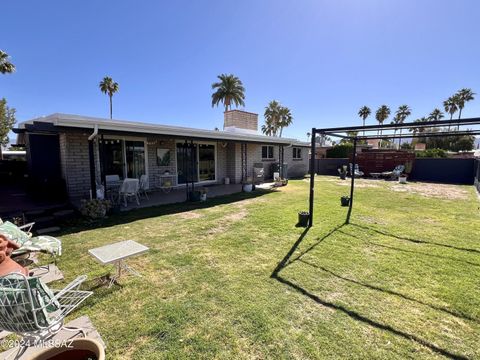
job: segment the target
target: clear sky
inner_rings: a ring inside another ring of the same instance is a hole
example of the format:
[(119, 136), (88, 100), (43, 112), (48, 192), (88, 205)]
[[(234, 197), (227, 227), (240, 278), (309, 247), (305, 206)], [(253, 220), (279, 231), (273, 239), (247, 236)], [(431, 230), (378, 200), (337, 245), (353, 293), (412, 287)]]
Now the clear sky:
[[(119, 83), (121, 89), (114, 97), (114, 118), (212, 129), (223, 125), (223, 109), (211, 107), (211, 84), (220, 73), (233, 73), (242, 80), (246, 89), (246, 111), (259, 112), (262, 123), (264, 107), (274, 98), (292, 109), (294, 123), (283, 135), (306, 140), (306, 132), (313, 127), (361, 124), (356, 114), (360, 106), (367, 105), (375, 109), (384, 102), (393, 109), (406, 102), (413, 110), (411, 120), (426, 115), (435, 107), (440, 107), (444, 99), (462, 87), (469, 87), (480, 94), (480, 1), (452, 0), (302, 0), (182, 1), (67, 0), (56, 1), (18, 0), (1, 3), (0, 48), (10, 54), (17, 68), (17, 73), (0, 77), (0, 92), (17, 111), (19, 121), (56, 112), (108, 117), (108, 97), (99, 91), (98, 83), (107, 74)], [(480, 95), (478, 100), (469, 103), (464, 110), (465, 117), (480, 116)]]

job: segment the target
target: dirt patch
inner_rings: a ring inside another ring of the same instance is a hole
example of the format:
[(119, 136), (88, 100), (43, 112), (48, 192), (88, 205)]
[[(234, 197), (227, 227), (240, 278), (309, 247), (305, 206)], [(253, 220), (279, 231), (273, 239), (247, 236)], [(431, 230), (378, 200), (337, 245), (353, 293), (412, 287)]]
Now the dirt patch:
[(178, 214), (177, 216), (182, 219), (197, 219), (201, 217), (202, 217), (202, 215), (193, 211), (189, 211), (187, 212), (183, 212)]
[(358, 215), (358, 219), (363, 222), (366, 223), (375, 224), (379, 224), (384, 225), (387, 223), (383, 222), (385, 221), (379, 220), (371, 216), (368, 216)]
[(223, 217), (223, 221), (224, 220), (228, 222), (234, 222), (239, 221), (243, 219), (247, 216), (248, 213), (247, 210), (242, 207), (239, 207), (237, 211), (231, 213)]
[[(369, 182), (368, 180), (366, 181), (360, 181), (356, 180), (355, 183), (355, 188), (378, 188), (379, 186), (378, 184)], [(351, 182), (349, 181), (337, 181), (335, 182), (337, 185), (344, 186), (348, 186), (348, 188), (351, 184)]]
[(427, 197), (438, 198), (450, 200), (461, 200), (468, 199), (469, 192), (464, 189), (456, 185), (435, 184), (431, 183), (409, 183), (407, 184), (396, 184), (391, 186), (391, 190), (399, 192), (407, 192), (421, 195)]

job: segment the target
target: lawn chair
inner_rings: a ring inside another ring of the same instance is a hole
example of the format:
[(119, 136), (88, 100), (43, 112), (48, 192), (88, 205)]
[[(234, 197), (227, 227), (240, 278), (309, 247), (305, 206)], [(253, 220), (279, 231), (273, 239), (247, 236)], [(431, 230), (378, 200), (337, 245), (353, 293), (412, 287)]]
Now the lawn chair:
[(148, 179), (147, 175), (141, 175), (139, 183), (139, 195), (143, 194), (146, 198), (148, 200), (149, 198), (147, 192), (149, 190), (149, 186)]
[[(362, 177), (364, 176), (364, 172), (360, 171), (359, 166), (358, 164), (355, 164), (355, 168), (354, 175), (356, 177)], [(349, 163), (350, 174), (351, 176), (353, 172), (352, 169), (353, 164), (351, 163)]]
[(124, 202), (124, 206), (127, 207), (127, 199), (130, 197), (135, 197), (138, 206), (139, 204), (140, 206), (139, 197), (139, 180), (137, 179), (126, 178), (123, 182), (120, 188), (119, 195), (120, 198), (123, 198)]
[(56, 262), (56, 257), (61, 256), (62, 250), (62, 245), (61, 240), (51, 236), (41, 235), (43, 236), (32, 237), (30, 232), (23, 231), (24, 227), (19, 227), (9, 221), (0, 224), (0, 234), (4, 235), (11, 241), (17, 244), (20, 248), (13, 250), (11, 257), (17, 261), (20, 259), (27, 260), (30, 254), (36, 252), (48, 253), (54, 257), (54, 262)]
[(22, 353), (30, 346), (44, 342), (63, 329), (67, 330), (76, 331), (85, 335), (81, 328), (67, 328), (63, 326), (65, 317), (75, 309), (93, 293), (89, 291), (79, 290), (80, 285), (86, 280), (87, 276), (80, 276), (61, 290), (52, 290), (37, 277), (27, 277), (18, 273), (13, 273), (0, 278), (0, 329), (22, 336), (21, 346), (17, 356)]
[[(19, 226), (16, 225), (19, 229), (26, 233), (29, 237), (32, 237), (32, 233), (31, 231), (33, 227), (35, 224), (35, 222), (32, 222)], [(0, 217), (0, 226), (5, 223), (3, 221)]]
[(382, 172), (382, 176), (389, 178), (391, 180), (398, 180), (399, 176), (404, 172), (405, 168), (405, 166), (403, 165), (397, 165), (392, 172)]

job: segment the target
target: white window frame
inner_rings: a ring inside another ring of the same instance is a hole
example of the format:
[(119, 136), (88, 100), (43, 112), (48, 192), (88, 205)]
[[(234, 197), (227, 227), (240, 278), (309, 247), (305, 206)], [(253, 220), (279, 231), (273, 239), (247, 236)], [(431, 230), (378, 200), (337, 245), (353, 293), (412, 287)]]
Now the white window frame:
[[(273, 145), (262, 145), (261, 152), (262, 161), (263, 160), (274, 160), (275, 158), (275, 150)], [(263, 157), (263, 148), (265, 147), (267, 148), (266, 155), (267, 153), (267, 157)], [(269, 154), (268, 148), (271, 147), (272, 149), (272, 156), (270, 157), (268, 156)]]

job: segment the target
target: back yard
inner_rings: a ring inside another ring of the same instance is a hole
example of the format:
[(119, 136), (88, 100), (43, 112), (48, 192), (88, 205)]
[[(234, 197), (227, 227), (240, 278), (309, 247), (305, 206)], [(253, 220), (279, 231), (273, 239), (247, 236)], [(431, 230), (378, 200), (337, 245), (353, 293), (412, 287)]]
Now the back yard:
[(95, 262), (87, 253), (87, 249), (125, 239), (133, 239), (152, 248), (147, 254), (129, 260), (129, 264), (143, 274), (143, 278), (131, 277), (122, 278), (121, 286), (95, 288), (95, 293), (73, 317), (88, 314), (107, 344), (107, 359), (209, 358), (431, 358), (480, 358), (478, 341), (480, 334), (480, 205), (473, 187), (418, 184), (401, 185), (379, 181), (359, 180), (351, 225), (343, 225), (347, 208), (340, 207), (340, 196), (348, 193), (348, 187), (334, 177), (317, 177), (315, 224), (309, 231), (295, 227), (298, 211), (307, 209), (308, 181), (291, 181), (288, 186), (273, 192), (257, 192), (210, 200), (202, 206), (184, 204), (139, 210), (112, 217), (96, 228), (74, 226), (63, 236), (64, 254), (58, 264), (69, 281), (80, 274), (89, 274), (89, 286), (94, 287), (94, 279), (109, 270)]

